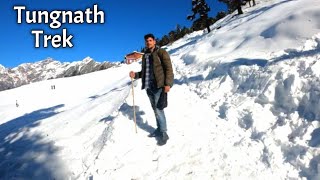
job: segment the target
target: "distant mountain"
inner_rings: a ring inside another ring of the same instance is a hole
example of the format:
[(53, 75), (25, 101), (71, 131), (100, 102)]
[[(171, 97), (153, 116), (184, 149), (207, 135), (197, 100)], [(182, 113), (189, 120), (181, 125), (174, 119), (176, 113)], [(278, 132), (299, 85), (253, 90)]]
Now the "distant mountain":
[(15, 88), (27, 84), (40, 81), (51, 79), (67, 77), (75, 76), (97, 71), (107, 69), (119, 65), (119, 63), (102, 62), (102, 63), (94, 61), (92, 58), (88, 57), (81, 61), (71, 62), (73, 63), (66, 62), (62, 63), (51, 58), (46, 59), (38, 62), (32, 63), (26, 63), (22, 64), (17, 67), (13, 68), (6, 68), (0, 64), (0, 91)]

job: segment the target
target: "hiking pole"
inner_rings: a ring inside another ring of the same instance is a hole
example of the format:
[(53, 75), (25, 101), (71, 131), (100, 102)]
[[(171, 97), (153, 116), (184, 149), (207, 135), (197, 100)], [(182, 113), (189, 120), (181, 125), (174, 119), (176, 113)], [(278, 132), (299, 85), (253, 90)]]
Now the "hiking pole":
[(133, 103), (133, 108), (134, 116), (135, 128), (136, 134), (137, 132), (136, 117), (135, 107), (134, 96), (134, 91), (133, 78), (131, 78), (132, 85), (132, 89)]

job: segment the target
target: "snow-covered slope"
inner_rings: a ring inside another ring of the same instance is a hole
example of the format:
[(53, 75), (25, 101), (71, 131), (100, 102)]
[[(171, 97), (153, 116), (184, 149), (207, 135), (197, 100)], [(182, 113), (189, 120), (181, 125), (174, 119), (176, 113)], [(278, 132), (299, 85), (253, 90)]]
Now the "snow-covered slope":
[[(118, 109), (129, 94), (130, 86), (128, 86), (129, 79), (122, 73), (129, 70), (127, 65), (123, 67), (114, 68), (84, 75), (67, 78), (54, 79), (35, 83), (7, 91), (0, 92), (0, 97), (1, 101), (0, 106), (1, 111), (0, 116), (0, 179), (55, 179), (69, 179), (69, 177), (74, 177), (86, 169), (84, 167), (93, 163), (103, 146), (107, 137), (109, 122), (106, 118)], [(56, 89), (51, 89), (51, 84), (55, 84)], [(19, 106), (16, 108), (16, 100)]]
[[(140, 65), (136, 63), (113, 68), (80, 76), (43, 81), (0, 93), (0, 179), (233, 179), (302, 179), (315, 180), (320, 179), (320, 123), (320, 89), (320, 29), (319, 25), (320, 9), (318, 0), (266, 0), (257, 2), (257, 6), (245, 9), (245, 14), (238, 16), (229, 15), (211, 27), (222, 27), (207, 34), (200, 31), (186, 36), (166, 48), (170, 52), (175, 72), (175, 84), (169, 94), (169, 106), (165, 109), (170, 139), (166, 145), (160, 147), (156, 145), (156, 139), (146, 137), (156, 126), (154, 115), (145, 91), (141, 91), (141, 82), (136, 80), (134, 89), (138, 134), (134, 130), (131, 82), (128, 76), (130, 70), (139, 71)], [(260, 33), (270, 28), (273, 35), (263, 39)], [(52, 84), (57, 85), (55, 90), (49, 89)], [(238, 32), (245, 32), (247, 39), (243, 40), (244, 35)], [(304, 32), (299, 29), (303, 25)], [(17, 99), (19, 107), (15, 105)]]
[(103, 63), (95, 62), (92, 58), (88, 57), (81, 61), (77, 61), (72, 63), (67, 63), (69, 62), (62, 63), (49, 58), (45, 60), (33, 63), (26, 63), (22, 64), (17, 67), (9, 69), (5, 68), (4, 66), (0, 65), (0, 91), (18, 87), (22, 85), (45, 80), (50, 79), (65, 77), (67, 77), (84, 74), (92, 72), (109, 68), (118, 64), (114, 63), (104, 62)]

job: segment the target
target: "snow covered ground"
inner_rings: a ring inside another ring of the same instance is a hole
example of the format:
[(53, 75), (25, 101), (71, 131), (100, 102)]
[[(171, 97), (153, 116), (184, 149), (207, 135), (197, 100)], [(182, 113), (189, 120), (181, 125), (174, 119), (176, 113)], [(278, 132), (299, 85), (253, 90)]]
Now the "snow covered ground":
[[(0, 92), (0, 179), (170, 179), (306, 179), (315, 180), (320, 179), (320, 39), (320, 11), (319, 0), (260, 0), (255, 7), (246, 8), (244, 14), (239, 16), (229, 15), (212, 26), (214, 30), (209, 34), (199, 31), (186, 36), (165, 48), (170, 52), (175, 72), (175, 84), (169, 94), (169, 106), (165, 110), (167, 117), (169, 140), (165, 146), (157, 147), (155, 139), (146, 137), (156, 126), (153, 113), (146, 92), (141, 90), (141, 81), (134, 82), (135, 104), (137, 118), (138, 134), (134, 130), (131, 82), (128, 76), (129, 71), (141, 69), (139, 64), (126, 65), (80, 76), (39, 82), (11, 90)], [(55, 85), (57, 89), (51, 90), (51, 85)], [(15, 107), (17, 99), (19, 107)]]

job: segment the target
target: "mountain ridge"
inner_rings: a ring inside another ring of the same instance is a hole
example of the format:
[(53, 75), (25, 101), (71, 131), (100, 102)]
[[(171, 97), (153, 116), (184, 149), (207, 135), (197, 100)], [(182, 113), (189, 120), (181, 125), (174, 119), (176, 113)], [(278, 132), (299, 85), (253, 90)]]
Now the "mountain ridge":
[(6, 90), (22, 86), (31, 83), (52, 79), (67, 77), (75, 76), (89, 73), (114, 67), (119, 65), (119, 63), (113, 63), (105, 61), (106, 62), (98, 62), (94, 60), (88, 56), (81, 61), (67, 62), (61, 62), (49, 57), (43, 60), (32, 63), (25, 63), (21, 64), (16, 67), (12, 68), (7, 68), (0, 64), (0, 91)]

